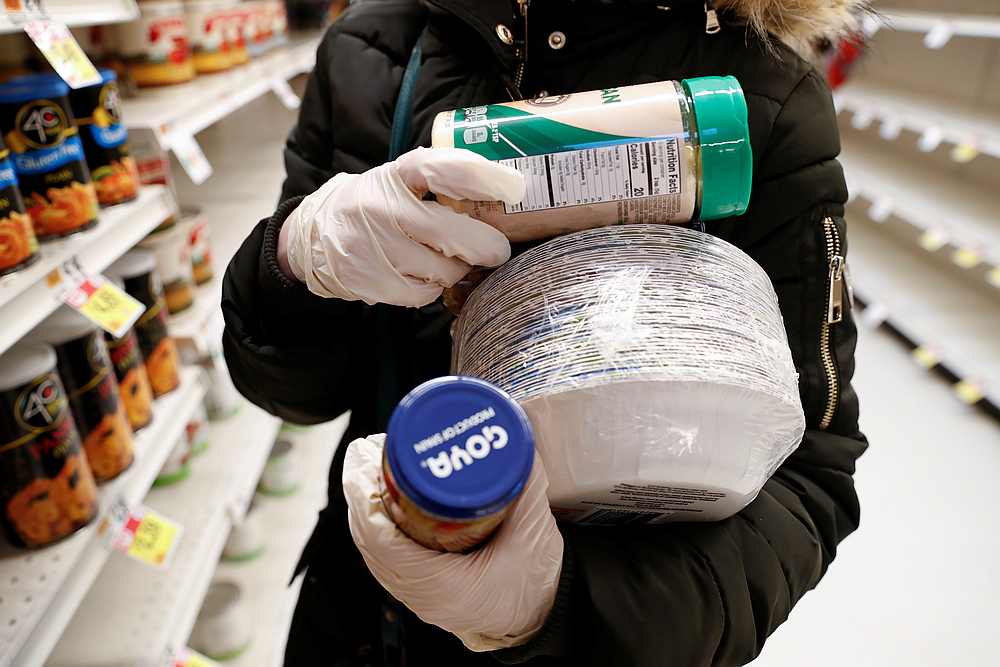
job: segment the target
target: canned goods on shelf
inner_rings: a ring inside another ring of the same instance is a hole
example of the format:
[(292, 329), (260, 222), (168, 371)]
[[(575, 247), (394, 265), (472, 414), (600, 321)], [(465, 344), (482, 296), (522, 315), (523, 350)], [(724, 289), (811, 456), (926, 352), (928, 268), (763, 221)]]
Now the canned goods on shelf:
[(165, 302), (169, 313), (174, 314), (184, 311), (193, 304), (195, 295), (193, 272), (190, 255), (189, 236), (190, 223), (183, 220), (165, 230), (154, 232), (141, 241), (139, 246), (154, 253), (155, 257), (157, 273), (162, 283)]
[(120, 395), (114, 368), (108, 354), (103, 334), (95, 324), (67, 306), (61, 306), (34, 330), (37, 338), (53, 346), (57, 355), (57, 368), (70, 402), (72, 412), (87, 460), (95, 479), (105, 481), (115, 478), (132, 464), (134, 457), (133, 435)]
[(18, 177), (19, 187), (30, 215), (37, 238), (42, 241), (83, 231), (97, 224), (98, 201), (85, 158), (84, 150), (69, 103), (69, 87), (56, 75), (31, 75), (16, 79), (0, 86), (0, 128)]
[(101, 83), (70, 91), (70, 103), (79, 128), (87, 161), (99, 203), (103, 206), (109, 206), (133, 200), (138, 196), (139, 176), (135, 161), (130, 155), (127, 142), (128, 130), (122, 122), (119, 90), (115, 71), (103, 68), (100, 72), (102, 79)]
[(534, 441), (531, 427), (524, 412), (508, 394), (488, 383), (474, 378), (450, 376), (425, 382), (404, 397), (391, 416), (383, 452), (382, 475), (383, 488), (382, 499), (387, 513), (404, 533), (423, 546), (440, 551), (463, 552), (474, 548), (489, 538), (501, 523), (528, 480), (534, 459)]
[(96, 485), (83, 453), (66, 394), (56, 370), (56, 353), (50, 346), (33, 342), (21, 342), (0, 356), (0, 504), (3, 510), (0, 519), (11, 542), (16, 545), (34, 548), (45, 546), (69, 535), (87, 524), (96, 516), (98, 509)]
[(185, 0), (184, 6), (186, 25), (191, 44), (194, 67), (198, 73), (213, 73), (231, 69), (235, 64), (227, 37), (227, 11), (229, 3), (225, 0)]
[(120, 280), (126, 292), (141, 302), (147, 308), (134, 326), (147, 373), (154, 397), (159, 397), (175, 389), (180, 383), (180, 361), (176, 343), (168, 334), (166, 305), (161, 284), (156, 271), (156, 256), (147, 250), (137, 249), (127, 253), (109, 267), (106, 272), (111, 277)]
[(118, 383), (120, 398), (124, 407), (131, 429), (135, 432), (145, 427), (152, 421), (153, 395), (134, 327), (118, 339), (105, 332), (105, 340)]
[(192, 207), (187, 207), (181, 210), (182, 220), (189, 224), (189, 250), (194, 280), (198, 286), (211, 281), (214, 276), (210, 237), (210, 232), (207, 219), (200, 209)]
[(195, 67), (192, 57), (183, 4), (180, 0), (145, 0), (139, 4), (141, 15), (137, 20), (117, 25), (117, 39), (120, 51), (130, 76), (139, 87), (167, 85), (187, 82), (195, 77)]
[(26, 210), (19, 188), (15, 169), (9, 157), (9, 153), (0, 136), (0, 276), (8, 274), (30, 266), (38, 258), (38, 244), (34, 232), (30, 217)]

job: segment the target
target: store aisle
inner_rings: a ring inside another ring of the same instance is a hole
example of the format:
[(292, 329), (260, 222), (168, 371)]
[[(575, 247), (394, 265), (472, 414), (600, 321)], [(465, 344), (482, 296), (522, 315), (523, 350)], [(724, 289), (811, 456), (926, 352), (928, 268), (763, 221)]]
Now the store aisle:
[(1000, 433), (994, 423), (954, 399), (948, 386), (929, 376), (899, 344), (881, 332), (865, 331), (859, 348), (856, 385), (862, 404), (861, 423), (872, 445), (860, 462), (856, 478), (862, 501), (862, 528), (842, 544), (840, 554), (817, 590), (807, 595), (769, 642), (754, 667), (855, 667), (985, 665), (997, 663), (996, 600), (1000, 598), (1000, 573), (996, 568), (996, 556), (1000, 551), (1000, 520), (997, 516), (995, 487), (1000, 476)]

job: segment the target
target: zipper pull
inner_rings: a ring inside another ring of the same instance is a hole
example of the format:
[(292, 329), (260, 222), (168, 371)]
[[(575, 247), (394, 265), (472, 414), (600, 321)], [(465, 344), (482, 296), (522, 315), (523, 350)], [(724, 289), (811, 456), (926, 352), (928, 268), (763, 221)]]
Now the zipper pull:
[(828, 302), (827, 323), (832, 324), (841, 322), (843, 318), (843, 305), (844, 273), (845, 261), (843, 256), (839, 255), (834, 255), (831, 259), (829, 265), (829, 278), (830, 290), (828, 296)]
[(720, 32), (721, 28), (716, 10), (714, 8), (711, 1), (707, 1), (704, 6), (706, 15), (706, 25), (705, 30), (706, 34), (715, 34)]

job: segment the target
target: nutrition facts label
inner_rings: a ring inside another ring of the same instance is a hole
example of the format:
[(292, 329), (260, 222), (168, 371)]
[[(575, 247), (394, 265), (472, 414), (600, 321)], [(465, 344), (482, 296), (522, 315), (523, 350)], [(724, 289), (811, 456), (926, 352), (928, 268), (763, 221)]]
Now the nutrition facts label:
[(654, 196), (681, 194), (681, 161), (679, 139), (667, 138), (661, 140), (614, 145), (602, 147), (501, 160), (502, 164), (515, 168), (526, 176), (527, 194), (523, 201), (513, 206), (505, 205), (505, 213), (517, 213)]

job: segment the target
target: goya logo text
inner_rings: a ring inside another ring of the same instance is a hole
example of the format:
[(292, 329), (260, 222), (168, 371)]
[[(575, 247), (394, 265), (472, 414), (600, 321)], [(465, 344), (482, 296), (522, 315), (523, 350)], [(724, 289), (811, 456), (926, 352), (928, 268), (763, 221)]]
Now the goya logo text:
[(19, 397), (16, 404), (16, 417), (21, 426), (28, 430), (49, 430), (61, 417), (67, 405), (66, 399), (57, 380), (54, 375), (48, 374), (38, 378), (25, 388)]
[(482, 428), (481, 433), (474, 434), (465, 440), (464, 444), (456, 444), (451, 446), (448, 451), (442, 451), (421, 461), (421, 466), (428, 468), (437, 479), (445, 479), (478, 461), (487, 458), (492, 451), (504, 448), (509, 440), (507, 431), (499, 425), (490, 425)]
[(69, 127), (69, 122), (65, 112), (59, 105), (52, 101), (43, 99), (32, 102), (23, 106), (18, 112), (16, 119), (16, 127), (27, 146), (35, 149), (53, 147), (61, 143), (64, 137), (64, 133)]

